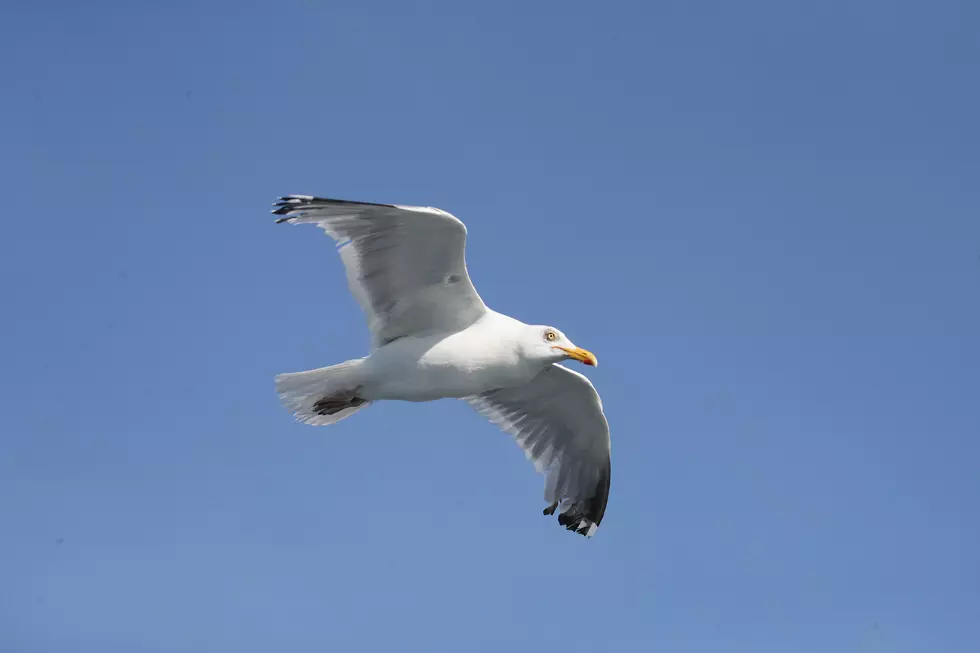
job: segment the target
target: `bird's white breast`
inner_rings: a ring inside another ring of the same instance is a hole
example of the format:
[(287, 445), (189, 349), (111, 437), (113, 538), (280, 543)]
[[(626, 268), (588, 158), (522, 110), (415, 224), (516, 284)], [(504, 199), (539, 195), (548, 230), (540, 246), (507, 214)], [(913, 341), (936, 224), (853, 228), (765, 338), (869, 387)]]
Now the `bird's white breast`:
[(521, 322), (493, 313), (464, 330), (454, 333), (401, 338), (378, 349), (367, 359), (366, 378), (360, 393), (364, 399), (394, 399), (412, 401), (427, 401), (448, 397), (457, 398), (479, 394), (493, 389), (526, 383), (542, 370), (544, 364), (522, 357), (519, 344)]

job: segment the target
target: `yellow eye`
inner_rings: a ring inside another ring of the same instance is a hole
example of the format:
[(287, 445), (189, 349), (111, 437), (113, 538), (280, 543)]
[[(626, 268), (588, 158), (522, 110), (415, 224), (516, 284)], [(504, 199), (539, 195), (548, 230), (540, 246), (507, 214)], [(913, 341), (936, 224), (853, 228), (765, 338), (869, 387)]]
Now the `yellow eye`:
[(545, 333), (545, 339), (550, 342), (555, 342), (558, 338), (557, 332), (548, 329)]

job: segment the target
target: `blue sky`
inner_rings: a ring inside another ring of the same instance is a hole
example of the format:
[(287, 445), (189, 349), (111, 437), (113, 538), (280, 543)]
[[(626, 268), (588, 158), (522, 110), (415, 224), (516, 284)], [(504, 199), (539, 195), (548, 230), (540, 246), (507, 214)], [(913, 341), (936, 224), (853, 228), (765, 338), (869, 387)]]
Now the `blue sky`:
[[(965, 652), (980, 650), (980, 102), (976, 5), (964, 2), (749, 2), (740, 3), (233, 3), (9, 2), (0, 9), (2, 236), (0, 240), (0, 439), (0, 649), (13, 652), (262, 651), (656, 650), (681, 652)], [(554, 324), (601, 359), (588, 373), (603, 397), (614, 437), (612, 492), (604, 523), (592, 541), (570, 535), (540, 514), (542, 483), (514, 443), (459, 402), (379, 404), (330, 429), (297, 426), (276, 402), (272, 377), (364, 355), (369, 337), (329, 241), (314, 229), (276, 227), (267, 209), (284, 192), (440, 206), (468, 223), (470, 273), (488, 305), (526, 321)]]

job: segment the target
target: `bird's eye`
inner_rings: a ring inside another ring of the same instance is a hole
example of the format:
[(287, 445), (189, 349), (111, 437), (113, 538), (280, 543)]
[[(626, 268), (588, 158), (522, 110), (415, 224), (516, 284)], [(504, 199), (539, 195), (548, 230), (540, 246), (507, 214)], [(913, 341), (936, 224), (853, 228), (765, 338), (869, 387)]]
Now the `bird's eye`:
[(556, 332), (552, 330), (547, 330), (544, 335), (545, 339), (549, 342), (553, 342), (557, 340), (558, 336)]

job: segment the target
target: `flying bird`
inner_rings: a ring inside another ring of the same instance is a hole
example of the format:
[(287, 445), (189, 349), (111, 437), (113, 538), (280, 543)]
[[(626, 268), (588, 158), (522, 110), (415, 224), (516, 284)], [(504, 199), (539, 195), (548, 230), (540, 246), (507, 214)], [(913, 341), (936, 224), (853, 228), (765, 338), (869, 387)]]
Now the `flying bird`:
[(558, 512), (558, 522), (568, 529), (591, 538), (604, 516), (610, 485), (610, 441), (608, 424), (597, 392), (586, 377), (560, 364), (568, 359), (593, 366), (598, 362), (592, 353), (575, 345), (556, 327), (527, 324), (486, 307), (468, 276), (464, 253), (467, 231), (463, 223), (451, 214), (436, 208), (367, 203), (289, 194), (274, 204), (278, 223), (316, 224), (336, 241), (351, 291), (364, 311), (372, 337), (372, 350), (366, 357), (323, 368), (276, 376), (276, 389), (284, 406), (301, 422), (312, 425), (330, 425), (381, 400), (430, 401), (445, 398), (461, 398), (512, 436), (545, 479), (545, 516)]

